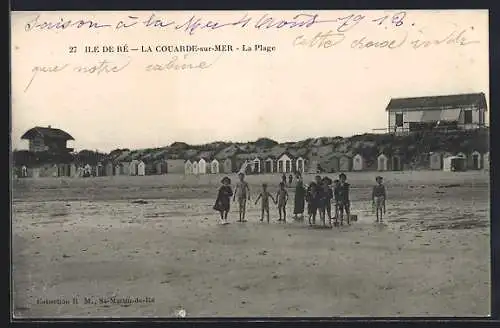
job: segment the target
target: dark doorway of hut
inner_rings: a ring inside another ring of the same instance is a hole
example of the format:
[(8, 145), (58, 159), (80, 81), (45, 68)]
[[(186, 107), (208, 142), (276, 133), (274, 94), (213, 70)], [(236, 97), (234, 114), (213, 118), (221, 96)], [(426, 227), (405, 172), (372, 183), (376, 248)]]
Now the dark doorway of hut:
[(476, 169), (480, 169), (479, 155), (478, 154), (474, 154), (472, 157), (473, 163), (473, 169), (478, 170)]
[(268, 161), (265, 164), (265, 169), (266, 173), (271, 173), (272, 171), (272, 162)]

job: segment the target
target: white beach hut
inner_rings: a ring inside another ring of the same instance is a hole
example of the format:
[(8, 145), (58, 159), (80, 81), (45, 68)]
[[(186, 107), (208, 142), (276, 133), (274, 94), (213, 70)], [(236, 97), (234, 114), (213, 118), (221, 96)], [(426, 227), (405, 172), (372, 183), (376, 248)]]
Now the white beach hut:
[(206, 174), (207, 172), (207, 163), (205, 159), (203, 158), (201, 158), (198, 163), (198, 173), (201, 174)]
[(140, 176), (145, 176), (146, 174), (146, 165), (143, 161), (139, 161), (137, 165), (137, 175)]
[(213, 159), (210, 164), (211, 168), (211, 170), (210, 170), (212, 174), (219, 174), (220, 170), (220, 164), (218, 160), (217, 159)]
[(263, 172), (261, 170), (261, 161), (257, 156), (253, 161), (253, 173), (259, 173)]
[(281, 155), (278, 160), (278, 173), (291, 173), (292, 169), (292, 160), (291, 156), (288, 155), (290, 154), (285, 153)]
[(304, 158), (300, 157), (298, 157), (295, 162), (295, 169), (297, 173), (304, 173), (305, 169), (305, 162)]
[(193, 161), (192, 164), (192, 174), (197, 175), (199, 174), (199, 162), (197, 161)]
[(471, 155), (471, 160), (470, 167), (475, 170), (480, 170), (482, 166), (481, 159), (481, 155), (478, 151), (474, 151)]
[(184, 165), (184, 173), (185, 175), (189, 175), (193, 174), (193, 163), (189, 160), (187, 160)]
[(359, 171), (363, 170), (364, 166), (364, 161), (363, 157), (359, 154), (356, 154), (353, 158), (353, 163), (352, 170), (355, 171)]
[(386, 155), (384, 154), (380, 154), (377, 159), (377, 167), (378, 171), (387, 171), (388, 169), (388, 159)]

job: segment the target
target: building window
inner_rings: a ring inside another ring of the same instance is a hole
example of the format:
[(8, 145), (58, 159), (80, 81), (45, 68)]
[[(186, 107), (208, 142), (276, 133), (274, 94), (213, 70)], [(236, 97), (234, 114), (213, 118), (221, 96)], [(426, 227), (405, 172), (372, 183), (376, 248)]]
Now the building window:
[(473, 120), (472, 119), (472, 110), (465, 110), (464, 113), (464, 124), (471, 124)]
[(401, 113), (397, 113), (395, 116), (395, 121), (397, 122), (395, 122), (397, 127), (402, 127), (403, 125), (403, 114)]

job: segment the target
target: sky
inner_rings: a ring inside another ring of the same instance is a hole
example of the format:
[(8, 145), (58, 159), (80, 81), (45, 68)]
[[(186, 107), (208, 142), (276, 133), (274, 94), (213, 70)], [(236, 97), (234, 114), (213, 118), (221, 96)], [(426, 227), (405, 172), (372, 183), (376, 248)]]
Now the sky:
[[(282, 142), (325, 136), (350, 136), (388, 127), (385, 108), (392, 97), (411, 97), (479, 92), (484, 92), (489, 98), (488, 12), (484, 11), (408, 11), (404, 14), (395, 11), (241, 12), (74, 12), (40, 13), (36, 26), (34, 19), (38, 13), (12, 13), (12, 70), (12, 149), (27, 149), (27, 142), (20, 139), (22, 133), (35, 126), (50, 126), (64, 130), (76, 138), (67, 145), (77, 150), (90, 149), (108, 152), (117, 148), (149, 148), (166, 146), (175, 141), (199, 144), (215, 141), (253, 141), (260, 137), (267, 137)], [(164, 21), (176, 21), (168, 28), (147, 28), (140, 24), (127, 29), (99, 28), (41, 29), (42, 23), (84, 19), (90, 19), (115, 26), (124, 17), (133, 16), (142, 22), (153, 14)], [(267, 14), (267, 18), (292, 20), (296, 14), (320, 15), (317, 20), (352, 16), (351, 22), (362, 16), (358, 23), (338, 31), (339, 22), (316, 23), (309, 27), (257, 28), (259, 18)], [(216, 44), (226, 44), (241, 49), (233, 52), (195, 52), (188, 55), (153, 51), (159, 45), (195, 45), (208, 47)], [(172, 26), (181, 25), (194, 15), (203, 22), (236, 22), (246, 14), (251, 20), (245, 28), (231, 26), (212, 30), (198, 28), (191, 34)], [(166, 65), (176, 56), (177, 62), (197, 66), (203, 61), (211, 65), (207, 68), (177, 70), (147, 71), (148, 65)], [(84, 47), (126, 45), (140, 50), (126, 53), (84, 53)], [(103, 59), (112, 65), (127, 66), (118, 72), (83, 73), (75, 68), (98, 66)], [(359, 40), (365, 37), (363, 42), (393, 40), (401, 46), (393, 49), (369, 47), (361, 49)], [(331, 38), (340, 42), (328, 48), (311, 42), (316, 34), (337, 34)], [(253, 48), (257, 45), (275, 47), (274, 52), (241, 51), (243, 45)], [(449, 36), (444, 42), (416, 49), (414, 40), (442, 40)], [(141, 52), (141, 47), (151, 46), (153, 52)], [(403, 24), (395, 25), (403, 15)], [(76, 53), (70, 53), (70, 47), (76, 47)]]

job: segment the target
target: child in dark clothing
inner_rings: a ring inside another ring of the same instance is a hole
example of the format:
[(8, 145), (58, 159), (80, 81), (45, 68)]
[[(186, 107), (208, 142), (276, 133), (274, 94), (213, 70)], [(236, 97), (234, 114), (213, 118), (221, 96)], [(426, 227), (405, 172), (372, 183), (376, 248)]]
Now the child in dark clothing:
[(317, 204), (315, 198), (316, 193), (317, 185), (315, 182), (311, 182), (308, 187), (307, 190), (306, 195), (306, 199), (307, 205), (309, 225), (315, 224), (316, 215), (317, 209)]
[(328, 216), (330, 227), (332, 222), (332, 220), (331, 205), (333, 197), (333, 191), (331, 187), (332, 181), (329, 177), (324, 177), (323, 180), (323, 192), (324, 212), (323, 217), (324, 217), (323, 221), (324, 225), (326, 225), (325, 220), (326, 220), (326, 216)]
[(347, 224), (350, 225), (350, 209), (349, 190), (349, 186), (350, 186), (346, 181), (347, 177), (344, 173), (340, 173), (339, 178), (340, 182), (337, 188), (339, 203), (338, 201), (339, 206), (340, 224), (343, 225), (344, 212), (345, 212), (347, 221)]
[(231, 182), (230, 178), (224, 177), (221, 181), (222, 185), (219, 189), (217, 198), (213, 207), (213, 209), (220, 212), (221, 224), (228, 224), (227, 218), (230, 207), (230, 200), (233, 193), (231, 186), (230, 187)]
[(381, 214), (385, 214), (385, 208), (386, 192), (385, 187), (383, 184), (383, 179), (381, 176), (377, 176), (376, 179), (376, 183), (377, 183), (373, 188), (372, 195), (373, 207), (375, 208), (376, 212), (376, 220), (377, 224), (378, 222), (382, 223), (383, 221), (383, 215)]
[(334, 225), (337, 226), (338, 226), (339, 210), (340, 199), (339, 196), (338, 188), (340, 184), (340, 182), (337, 178), (336, 180), (334, 180), (333, 194), (334, 198), (335, 213), (334, 217), (335, 221)]

